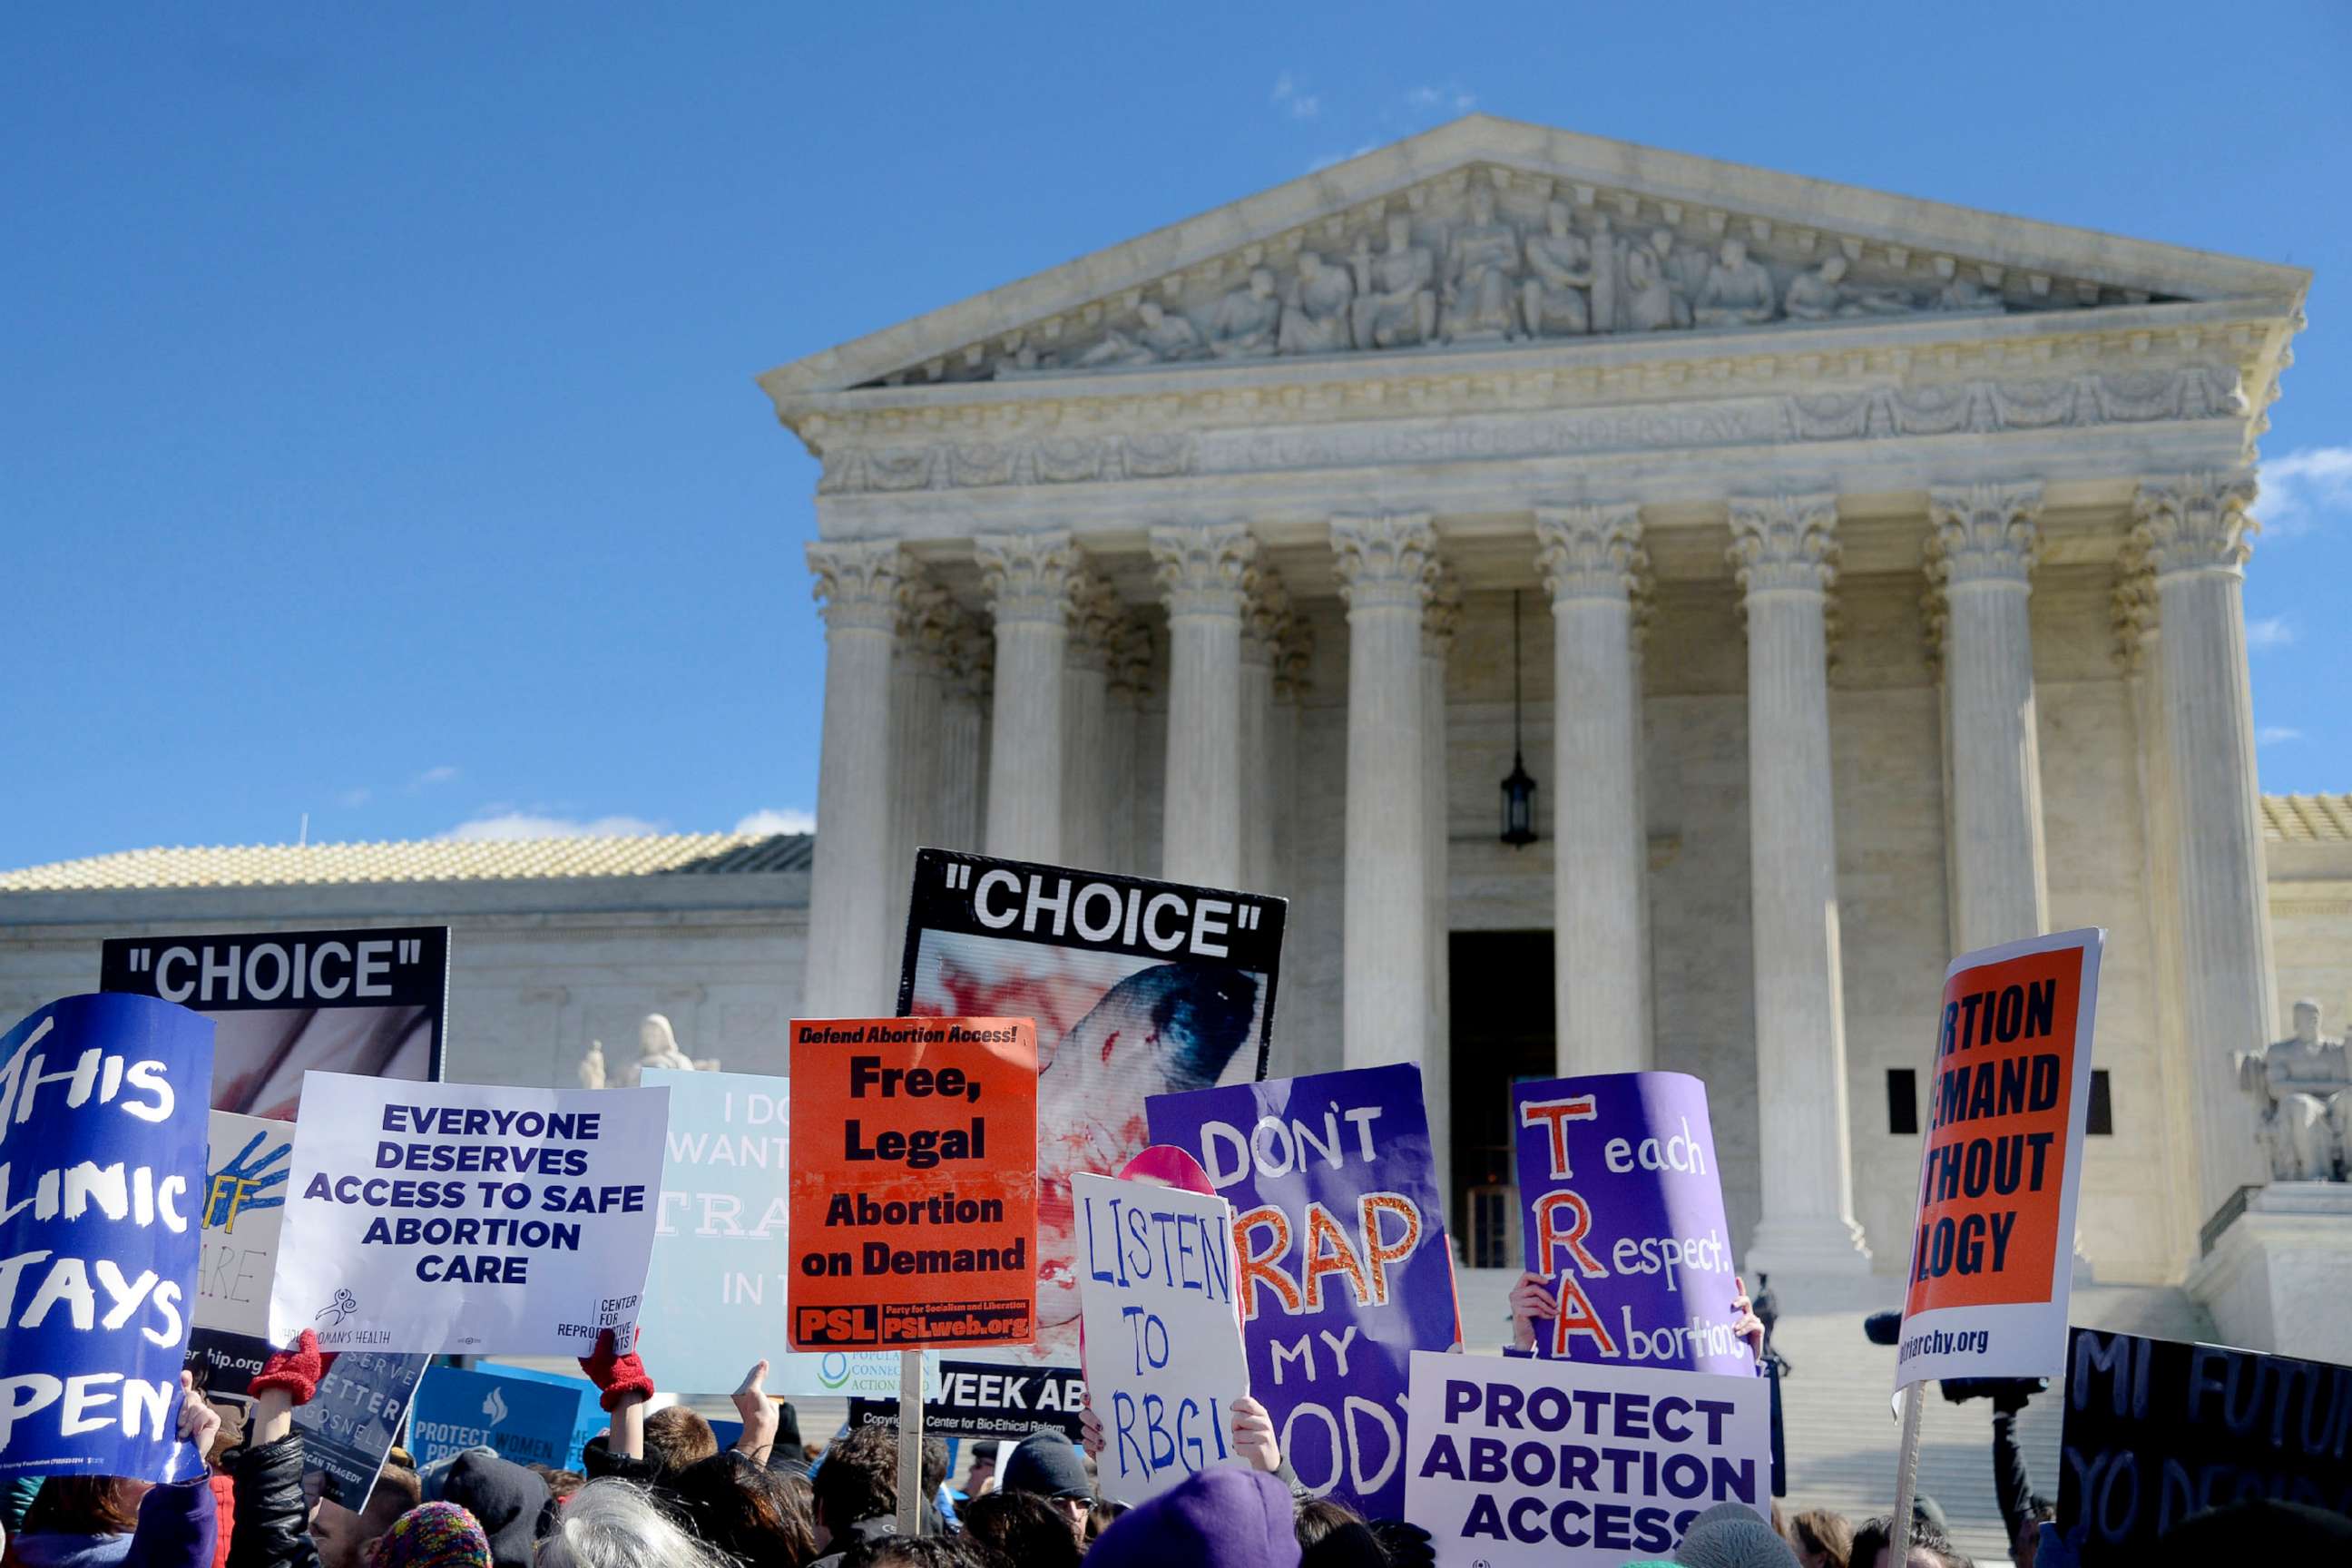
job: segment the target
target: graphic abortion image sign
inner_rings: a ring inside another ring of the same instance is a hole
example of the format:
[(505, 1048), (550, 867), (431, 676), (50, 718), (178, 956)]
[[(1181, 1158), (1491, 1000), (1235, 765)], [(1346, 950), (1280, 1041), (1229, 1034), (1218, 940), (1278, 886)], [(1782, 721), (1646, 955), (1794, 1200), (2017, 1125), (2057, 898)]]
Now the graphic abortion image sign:
[(447, 927), (417, 927), (121, 938), (101, 944), (101, 990), (154, 996), (185, 1005), (216, 1022), (215, 1067), (209, 1103), (215, 1109), (285, 1121), (296, 1116), (305, 1071), (319, 1070), (380, 1078), (436, 1080), (442, 1076), (449, 953)]
[(1286, 904), (1279, 898), (923, 848), (918, 853), (898, 1006), (900, 1015), (1025, 1016), (1034, 1020), (1038, 1043), (1039, 1231), (1036, 1244), (1038, 1353), (1046, 1360), (1072, 1360), (1077, 1311), (1069, 1179), (1073, 1173), (1118, 1172), (1148, 1144), (1147, 1097), (1255, 1080), (1266, 1072)]
[(2105, 932), (2086, 928), (1982, 950), (1958, 957), (1947, 971), (1932, 1058), (1930, 1100), (1895, 1387), (1930, 1379), (2058, 1376), (2065, 1366), (2074, 1233), (2088, 1109), (2098, 974)]
[(635, 1326), (652, 1245), (668, 1094), (666, 1089), (563, 1090), (409, 1083), (313, 1072), (307, 1080), (270, 1310), (271, 1340), (283, 1345), (310, 1327), (325, 1350), (586, 1355), (604, 1330)]

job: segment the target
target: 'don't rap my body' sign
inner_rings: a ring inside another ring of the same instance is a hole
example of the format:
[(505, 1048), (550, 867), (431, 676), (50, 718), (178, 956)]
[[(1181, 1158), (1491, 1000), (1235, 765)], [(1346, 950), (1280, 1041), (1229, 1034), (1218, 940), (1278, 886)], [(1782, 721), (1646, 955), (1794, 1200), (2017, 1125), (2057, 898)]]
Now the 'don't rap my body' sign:
[(183, 1007), (148, 998), (101, 994), (68, 997), (35, 1011), (0, 1039), (0, 1476), (101, 1474), (163, 1481), (195, 1472), (203, 1461), (176, 1438), (180, 1373), (188, 1342), (200, 1247), (213, 1025)]
[(1236, 1286), (1254, 1395), (1267, 1408), (1291, 1469), (1311, 1491), (1341, 1499), (1370, 1517), (1399, 1517), (1403, 1502), (1403, 1432), (1412, 1352), (1448, 1350), (1459, 1338), (1451, 1254), (1434, 1172), (1421, 1073), (1413, 1065), (1391, 1065), (1155, 1097), (1147, 1102), (1153, 1142), (1192, 1153), (1234, 1211)]
[(1963, 954), (1948, 968), (1936, 1033), (1927, 1129), (1923, 1142), (1917, 1212), (1899, 1343), (1895, 1387), (1942, 1378), (2055, 1376), (2065, 1363), (2074, 1225), (2087, 1117), (2102, 931), (2085, 928)]
[(1036, 1082), (1034, 1024), (1023, 1017), (921, 1017), (793, 1021), (791, 1047), (792, 1182), (789, 1309), (792, 1342), (798, 1350), (908, 1349), (1027, 1343), (1035, 1336)]
[(551, 1090), (477, 1085), (415, 1084), (313, 1072), (307, 1079), (270, 1311), (271, 1339), (281, 1345), (311, 1328), (323, 1349), (432, 1353), (445, 1351), (586, 1355), (606, 1328), (625, 1335), (635, 1324), (651, 1250), (667, 1103), (667, 1089)]
[(1528, 1270), (1548, 1279), (1560, 1309), (1551, 1324), (1537, 1324), (1538, 1355), (1753, 1376), (1754, 1356), (1734, 1331), (1735, 1270), (1703, 1081), (1680, 1072), (1603, 1074), (1517, 1085), (1513, 1090), (1513, 1116)]

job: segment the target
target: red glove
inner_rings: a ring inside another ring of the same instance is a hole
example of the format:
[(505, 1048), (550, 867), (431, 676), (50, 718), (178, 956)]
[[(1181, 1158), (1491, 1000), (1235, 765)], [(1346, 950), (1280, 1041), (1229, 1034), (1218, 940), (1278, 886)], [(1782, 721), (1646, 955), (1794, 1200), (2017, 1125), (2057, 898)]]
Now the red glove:
[(248, 1393), (256, 1397), (272, 1390), (281, 1390), (289, 1394), (291, 1404), (298, 1406), (307, 1404), (316, 1393), (318, 1384), (333, 1363), (338, 1352), (320, 1351), (314, 1330), (303, 1330), (291, 1348), (273, 1352), (259, 1373), (249, 1381)]
[[(609, 1414), (630, 1397), (650, 1398), (656, 1388), (635, 1350), (623, 1353), (618, 1351), (614, 1329), (606, 1329), (600, 1333), (593, 1355), (579, 1360), (583, 1372), (603, 1392), (602, 1407)], [(632, 1328), (632, 1341), (636, 1337)]]

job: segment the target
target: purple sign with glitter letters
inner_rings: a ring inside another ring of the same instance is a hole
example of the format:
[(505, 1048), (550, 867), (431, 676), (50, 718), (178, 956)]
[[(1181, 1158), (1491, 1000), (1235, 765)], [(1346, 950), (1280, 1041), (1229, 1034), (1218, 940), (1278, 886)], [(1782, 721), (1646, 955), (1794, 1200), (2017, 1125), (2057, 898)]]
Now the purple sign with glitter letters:
[(1545, 1278), (1559, 1301), (1559, 1317), (1537, 1328), (1537, 1354), (1549, 1357), (1753, 1376), (1756, 1364), (1750, 1350), (1732, 1332), (1735, 1271), (1703, 1081), (1670, 1071), (1597, 1075), (1519, 1084), (1514, 1088), (1512, 1106), (1528, 1270)]
[(1147, 1098), (1151, 1140), (1194, 1154), (1234, 1212), (1237, 1280), (1252, 1395), (1268, 1408), (1283, 1449), (1302, 1484), (1350, 1504), (1370, 1517), (1402, 1517), (1405, 1410), (1412, 1351), (1446, 1351), (1459, 1338), (1452, 1266), (1418, 1067), (1402, 1064)]

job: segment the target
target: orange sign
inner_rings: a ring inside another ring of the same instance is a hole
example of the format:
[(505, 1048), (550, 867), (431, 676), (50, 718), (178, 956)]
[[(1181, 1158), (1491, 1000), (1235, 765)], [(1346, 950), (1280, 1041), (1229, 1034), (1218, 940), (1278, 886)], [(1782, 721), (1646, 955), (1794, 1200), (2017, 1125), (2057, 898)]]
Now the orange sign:
[(1034, 1339), (1036, 1300), (1036, 1046), (1034, 1022), (1024, 1018), (923, 1017), (793, 1021), (791, 1039), (790, 1340), (797, 1350), (896, 1349), (1029, 1343)]

